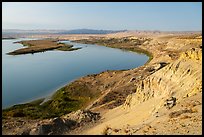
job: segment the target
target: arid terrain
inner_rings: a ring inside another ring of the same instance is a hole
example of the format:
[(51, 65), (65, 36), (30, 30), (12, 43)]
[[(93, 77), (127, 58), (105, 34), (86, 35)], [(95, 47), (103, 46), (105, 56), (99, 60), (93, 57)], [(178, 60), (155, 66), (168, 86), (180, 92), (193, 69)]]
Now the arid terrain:
[[(63, 90), (59, 90), (57, 95), (63, 98), (62, 100), (57, 96), (45, 106), (50, 108), (60, 108), (55, 112), (59, 112), (61, 108), (57, 106), (61, 101), (73, 101), (73, 99), (84, 103), (79, 110), (74, 109), (71, 113), (61, 115), (55, 118), (37, 119), (32, 119), (26, 116), (26, 114), (19, 113), (19, 110), (27, 109), (27, 106), (12, 108), (4, 113), (2, 123), (2, 134), (27, 134), (31, 135), (48, 134), (85, 134), (110, 135), (114, 134), (133, 135), (144, 135), (149, 134), (153, 135), (160, 134), (160, 135), (167, 134), (168, 135), (175, 134), (188, 135), (186, 134), (202, 135), (202, 34), (183, 33), (145, 33), (119, 32), (121, 33), (94, 35), (33, 35), (32, 38), (51, 38), (61, 40), (69, 40), (81, 43), (90, 43), (108, 47), (124, 49), (147, 54), (150, 58), (147, 63), (140, 67), (128, 70), (112, 71), (105, 71), (99, 74), (88, 75), (77, 80), (64, 87)], [(67, 96), (74, 98), (63, 99)], [(34, 105), (33, 110), (39, 107)]]

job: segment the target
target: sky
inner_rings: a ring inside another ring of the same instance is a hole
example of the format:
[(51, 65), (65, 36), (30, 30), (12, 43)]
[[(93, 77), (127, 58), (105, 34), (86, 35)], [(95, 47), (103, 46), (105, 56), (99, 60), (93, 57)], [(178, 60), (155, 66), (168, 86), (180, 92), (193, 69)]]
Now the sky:
[(172, 31), (202, 31), (202, 2), (2, 2), (2, 28), (5, 29), (64, 29), (68, 30), (73, 29), (81, 29), (85, 28), (90, 29), (121, 30), (149, 30)]

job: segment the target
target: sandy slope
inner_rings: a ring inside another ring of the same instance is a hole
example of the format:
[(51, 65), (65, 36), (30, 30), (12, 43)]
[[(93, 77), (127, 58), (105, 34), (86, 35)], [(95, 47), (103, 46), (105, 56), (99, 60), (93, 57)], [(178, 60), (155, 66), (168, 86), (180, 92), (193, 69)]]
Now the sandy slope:
[[(110, 110), (102, 116), (102, 119), (100, 124), (82, 132), (82, 134), (201, 134), (202, 132), (202, 84), (202, 48), (199, 47), (201, 43), (201, 39), (177, 39), (170, 37), (159, 37), (152, 42), (153, 46), (148, 45), (144, 47), (148, 50), (154, 50), (154, 58), (147, 66), (153, 63), (160, 62), (168, 62), (169, 64), (163, 68), (148, 76), (144, 79), (136, 84), (136, 92), (128, 96), (124, 104), (116, 108)], [(176, 97), (177, 101), (177, 105), (171, 109), (166, 109), (164, 106), (165, 100), (172, 96)], [(166, 57), (167, 53), (174, 55)], [(174, 114), (179, 116), (172, 117), (170, 116)], [(161, 48), (158, 43), (162, 43)], [(162, 45), (165, 41), (166, 45)], [(139, 84), (143, 84), (143, 87)]]

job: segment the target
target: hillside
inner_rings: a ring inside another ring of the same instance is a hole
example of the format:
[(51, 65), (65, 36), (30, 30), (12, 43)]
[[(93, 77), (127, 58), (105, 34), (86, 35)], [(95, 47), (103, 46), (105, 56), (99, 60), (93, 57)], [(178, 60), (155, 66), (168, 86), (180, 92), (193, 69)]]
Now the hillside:
[[(108, 134), (201, 134), (202, 128), (202, 88), (202, 47), (198, 44), (202, 41), (199, 39), (178, 39), (173, 38), (167, 42), (166, 45), (160, 44), (151, 45), (152, 49), (154, 49), (154, 58), (150, 63), (146, 65), (146, 69), (151, 70), (151, 74), (138, 81), (133, 81), (134, 84), (133, 93), (128, 96), (124, 104), (116, 108), (110, 110), (104, 114), (101, 124), (86, 131), (82, 134), (102, 134), (105, 132)], [(171, 107), (164, 106), (167, 99), (171, 99), (171, 97), (176, 98), (175, 106), (170, 103)], [(119, 82), (127, 83), (131, 80), (124, 76)], [(134, 78), (134, 73), (128, 72)], [(162, 67), (161, 62), (166, 64)], [(124, 88), (127, 90), (131, 88)], [(148, 69), (148, 66), (152, 68)]]

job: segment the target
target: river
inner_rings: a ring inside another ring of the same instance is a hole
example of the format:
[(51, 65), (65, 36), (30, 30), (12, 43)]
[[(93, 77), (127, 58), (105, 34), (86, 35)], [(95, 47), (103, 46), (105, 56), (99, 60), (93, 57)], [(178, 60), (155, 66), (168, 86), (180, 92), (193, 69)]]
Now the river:
[(99, 73), (103, 71), (110, 70), (119, 70), (130, 69), (138, 67), (146, 63), (148, 59), (146, 55), (128, 51), (124, 51), (119, 49), (111, 48), (90, 44), (83, 44), (75, 43), (68, 41), (60, 41), (62, 42), (72, 44), (76, 47), (81, 47), (81, 49), (72, 51), (62, 51), (56, 50), (48, 51), (41, 53), (18, 55), (14, 56), (5, 54), (12, 51), (23, 47), (22, 44), (16, 43), (12, 43), (14, 42), (24, 40), (30, 40), (25, 38), (20, 38), (18, 39), (12, 39), (2, 40), (2, 104), (2, 108), (6, 108), (15, 104), (25, 103), (38, 98), (46, 97), (54, 93), (56, 90), (70, 82), (75, 80), (80, 77), (85, 76), (89, 74), (94, 74)]

